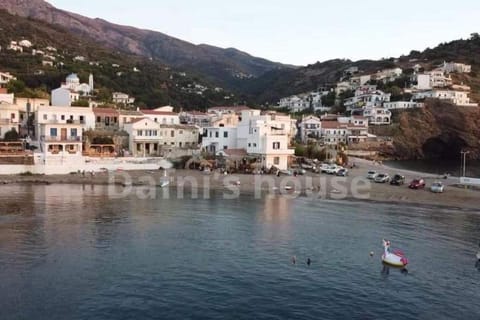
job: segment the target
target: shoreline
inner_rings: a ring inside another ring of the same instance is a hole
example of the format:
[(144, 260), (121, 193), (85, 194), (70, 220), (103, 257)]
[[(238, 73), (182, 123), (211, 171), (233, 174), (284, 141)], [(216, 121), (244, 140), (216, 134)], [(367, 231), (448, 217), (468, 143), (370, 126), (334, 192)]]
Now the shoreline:
[[(480, 191), (476, 190), (459, 188), (454, 185), (459, 181), (453, 177), (441, 180), (446, 186), (445, 192), (441, 194), (436, 194), (429, 191), (429, 187), (432, 182), (441, 179), (436, 175), (408, 170), (400, 170), (383, 165), (374, 165), (369, 160), (354, 159), (357, 168), (349, 169), (349, 176), (344, 178), (323, 174), (317, 174), (309, 172), (303, 176), (285, 176), (242, 174), (233, 174), (225, 175), (215, 172), (208, 174), (194, 170), (168, 170), (169, 188), (188, 192), (194, 189), (201, 195), (208, 188), (210, 192), (222, 192), (228, 195), (233, 195), (232, 191), (238, 191), (240, 195), (282, 195), (292, 197), (306, 197), (316, 201), (328, 200), (365, 201), (385, 204), (431, 206), (447, 209), (461, 209), (478, 210), (480, 206)], [(7, 185), (94, 185), (105, 186), (114, 185), (119, 189), (126, 189), (131, 188), (131, 192), (139, 192), (133, 189), (144, 189), (149, 187), (160, 188), (162, 178), (165, 179), (162, 170), (103, 172), (94, 174), (42, 175), (0, 175), (0, 184)], [(392, 186), (388, 184), (375, 183), (365, 178), (367, 170), (374, 170), (390, 174), (399, 173), (406, 176), (406, 184), (402, 186)], [(423, 177), (428, 184), (424, 190), (412, 190), (407, 187), (410, 180), (416, 177)], [(356, 196), (354, 186), (367, 186), (368, 195), (364, 197)], [(131, 183), (125, 183), (125, 177), (131, 178)], [(191, 181), (198, 183), (192, 189)], [(116, 181), (111, 181), (113, 176)]]

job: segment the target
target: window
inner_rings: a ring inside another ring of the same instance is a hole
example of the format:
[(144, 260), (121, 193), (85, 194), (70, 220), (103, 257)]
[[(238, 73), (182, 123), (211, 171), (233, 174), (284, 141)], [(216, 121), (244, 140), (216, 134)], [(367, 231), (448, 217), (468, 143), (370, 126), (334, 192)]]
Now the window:
[(172, 137), (176, 136), (175, 135), (175, 134), (174, 130), (171, 130), (170, 135)]
[(219, 133), (217, 130), (215, 133), (215, 138), (219, 138)]
[(15, 113), (11, 113), (11, 119), (15, 119)]
[(253, 147), (257, 147), (257, 144), (255, 143), (253, 143)]
[(181, 130), (180, 129), (179, 134), (183, 134), (183, 130)]
[(50, 128), (50, 136), (52, 137), (56, 137), (57, 135), (57, 128)]
[(274, 165), (279, 165), (280, 163), (280, 157), (274, 157)]
[(61, 115), (61, 120), (65, 120), (65, 115)]
[(47, 116), (48, 118), (47, 114), (43, 114), (43, 120), (47, 120)]
[(77, 137), (77, 129), (76, 128), (72, 128), (71, 131), (71, 137)]
[(228, 133), (229, 132), (225, 131), (223, 136), (225, 137), (223, 138), (228, 138)]
[(179, 147), (182, 147), (182, 142), (179, 142)]
[(248, 147), (251, 147), (251, 143), (248, 143)]
[(228, 149), (228, 146), (223, 146), (223, 149), (226, 150)]
[(96, 121), (97, 123), (101, 122), (101, 117), (99, 116), (98, 115)]
[(212, 131), (209, 131), (209, 137), (212, 138)]
[(154, 118), (154, 122), (158, 122), (158, 119), (156, 118)]
[(142, 136), (143, 134), (142, 130), (137, 130), (137, 136)]
[(280, 149), (280, 142), (273, 142), (273, 149), (276, 150)]

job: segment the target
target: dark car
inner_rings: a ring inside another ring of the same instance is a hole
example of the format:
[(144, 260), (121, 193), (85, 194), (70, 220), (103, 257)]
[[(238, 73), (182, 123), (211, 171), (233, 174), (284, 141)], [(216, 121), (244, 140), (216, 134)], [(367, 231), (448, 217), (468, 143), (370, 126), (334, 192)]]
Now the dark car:
[(422, 179), (415, 179), (409, 184), (409, 188), (413, 189), (417, 189), (424, 188), (425, 186), (425, 181)]
[(403, 185), (405, 182), (405, 177), (401, 175), (397, 174), (395, 174), (391, 180), (390, 183), (392, 185)]

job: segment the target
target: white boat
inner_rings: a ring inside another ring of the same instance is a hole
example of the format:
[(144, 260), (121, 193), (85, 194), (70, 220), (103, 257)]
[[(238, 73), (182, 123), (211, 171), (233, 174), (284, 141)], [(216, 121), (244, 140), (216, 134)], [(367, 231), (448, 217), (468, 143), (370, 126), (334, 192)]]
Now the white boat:
[(389, 265), (397, 267), (404, 267), (408, 264), (408, 260), (405, 256), (403, 252), (399, 251), (395, 251), (391, 252), (390, 247), (390, 241), (384, 240), (383, 239), (384, 252), (382, 256), (382, 262), (383, 262)]
[(168, 171), (164, 170), (164, 175), (160, 180), (160, 187), (162, 188), (166, 187), (170, 184), (170, 180), (168, 176), (167, 177), (167, 172)]

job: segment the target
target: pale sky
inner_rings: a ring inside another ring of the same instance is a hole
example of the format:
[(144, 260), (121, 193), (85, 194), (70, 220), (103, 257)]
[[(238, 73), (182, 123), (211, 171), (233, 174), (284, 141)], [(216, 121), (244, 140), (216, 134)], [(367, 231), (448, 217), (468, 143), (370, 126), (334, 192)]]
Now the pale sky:
[(197, 44), (204, 43), (224, 48), (233, 47), (256, 56), (279, 62), (298, 65), (304, 65), (335, 58), (364, 59), (377, 59), (385, 57), (396, 57), (402, 54), (407, 54), (412, 50), (422, 50), (428, 47), (433, 47), (443, 42), (469, 37), (472, 32), (480, 32), (480, 22), (478, 18), (480, 11), (480, 0), (459, 0), (455, 1), (433, 0), (408, 0), (398, 1), (376, 0), (331, 0), (327, 1), (315, 0), (298, 0), (294, 1), (272, 0), (242, 0), (238, 1), (220, 0), (137, 0), (133, 1), (111, 0), (49, 0), (56, 7), (94, 18), (98, 17), (119, 24), (154, 30)]

